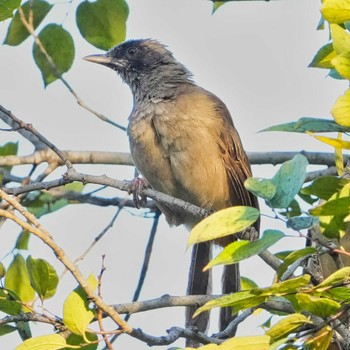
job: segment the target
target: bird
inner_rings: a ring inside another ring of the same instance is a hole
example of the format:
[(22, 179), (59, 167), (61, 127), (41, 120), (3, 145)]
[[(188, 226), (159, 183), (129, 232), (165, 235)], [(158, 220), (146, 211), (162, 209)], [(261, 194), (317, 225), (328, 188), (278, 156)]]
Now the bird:
[[(234, 125), (229, 111), (225, 104), (214, 94), (196, 84), (190, 71), (176, 59), (168, 47), (153, 39), (131, 39), (117, 45), (104, 54), (95, 54), (84, 57), (85, 60), (106, 66), (114, 70), (130, 88), (133, 96), (133, 107), (129, 117), (127, 130), (132, 158), (138, 171), (149, 185), (154, 189), (211, 211), (216, 211), (227, 207), (243, 205), (259, 208), (257, 198), (244, 187), (244, 181), (252, 175), (250, 163), (242, 145), (240, 137)], [(187, 295), (211, 294), (211, 276), (209, 271), (203, 272), (203, 268), (211, 260), (211, 251), (213, 242), (196, 244), (192, 249)], [(170, 225), (184, 225), (190, 230), (199, 222), (199, 218), (158, 202), (158, 207), (164, 214)], [(222, 290), (224, 294), (240, 291), (240, 277), (238, 264), (224, 266), (222, 281)], [(188, 307), (186, 313), (186, 327), (194, 327), (203, 333), (208, 329), (209, 314), (205, 313), (193, 318), (196, 307)], [(233, 318), (231, 308), (221, 309), (220, 322), (220, 330), (224, 330)], [(215, 244), (223, 247), (237, 239), (235, 234), (215, 241)], [(187, 341), (187, 346), (198, 345), (193, 341)], [(259, 231), (259, 220), (255, 224), (256, 233)]]

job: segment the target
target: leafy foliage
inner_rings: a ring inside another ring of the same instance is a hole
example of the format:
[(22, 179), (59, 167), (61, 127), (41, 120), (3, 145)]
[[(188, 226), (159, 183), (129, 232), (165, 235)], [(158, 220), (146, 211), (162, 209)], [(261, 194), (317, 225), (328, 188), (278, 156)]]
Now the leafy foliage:
[[(126, 33), (126, 22), (128, 15), (128, 6), (124, 1), (106, 0), (98, 0), (94, 2), (85, 1), (81, 2), (77, 9), (76, 19), (78, 28), (83, 37), (91, 44), (103, 50), (108, 50), (125, 39)], [(94, 26), (90, 24), (94, 22)]]
[[(68, 72), (73, 63), (75, 52), (75, 46), (73, 38), (69, 32), (64, 29), (62, 25), (54, 23), (47, 23), (39, 33), (35, 33), (40, 24), (45, 20), (47, 15), (54, 6), (44, 0), (31, 0), (22, 4), (17, 0), (2, 0), (0, 3), (0, 21), (13, 17), (10, 23), (4, 43), (8, 45), (15, 46), (19, 45), (31, 35), (36, 35), (33, 46), (33, 58), (41, 73), (45, 87), (60, 78), (62, 74)], [(129, 11), (128, 6), (125, 0), (98, 0), (94, 2), (83, 1), (78, 5), (76, 13), (76, 23), (83, 38), (91, 44), (100, 49), (107, 50), (124, 40), (126, 35), (126, 23)], [(14, 16), (12, 11), (17, 10)]]
[(74, 58), (74, 44), (73, 39), (70, 34), (59, 25), (55, 24), (49, 24), (40, 32), (38, 37), (41, 42), (46, 53), (48, 54), (52, 61), (48, 60), (47, 56), (37, 44), (34, 44), (33, 49), (33, 57), (42, 74), (45, 86), (57, 80), (60, 75), (68, 71), (72, 65)]
[[(336, 155), (335, 160), (339, 176), (323, 176), (305, 184), (308, 165), (306, 157), (300, 154), (281, 165), (271, 179), (251, 178), (245, 182), (246, 188), (264, 201), (271, 216), (282, 222), (300, 236), (307, 237), (309, 246), (296, 250), (276, 253), (275, 257), (280, 263), (275, 276), (274, 283), (264, 288), (259, 287), (255, 282), (242, 277), (242, 291), (214, 299), (197, 309), (197, 314), (219, 307), (231, 307), (234, 314), (248, 309), (257, 310), (264, 308), (270, 313), (263, 325), (265, 335), (231, 338), (219, 345), (209, 344), (202, 348), (225, 350), (236, 348), (245, 350), (256, 349), (297, 349), (301, 346), (305, 349), (328, 349), (336, 330), (331, 320), (339, 321), (348, 318), (350, 267), (339, 268), (328, 276), (317, 276), (308, 269), (300, 271), (306, 259), (313, 258), (321, 259), (328, 246), (317, 246), (318, 240), (307, 234), (317, 229), (322, 237), (335, 243), (338, 249), (330, 251), (331, 256), (348, 254), (341, 243), (349, 234), (350, 206), (350, 185), (344, 164), (343, 149), (350, 149), (350, 142), (347, 135), (350, 130), (350, 88), (336, 100), (331, 110), (333, 120), (309, 117), (303, 117), (298, 120), (265, 128), (264, 132), (295, 132), (310, 135), (334, 149)], [(33, 34), (37, 36), (33, 45), (33, 57), (42, 75), (45, 86), (57, 80), (73, 66), (75, 54), (75, 43), (72, 35), (60, 24), (49, 22), (47, 15), (55, 10), (56, 5), (42, 0), (31, 0), (21, 4), (16, 0), (0, 0), (0, 21), (11, 18), (4, 44), (12, 46), (20, 45)], [(47, 299), (55, 297), (59, 278), (52, 264), (43, 259), (28, 256), (31, 233), (22, 227), (12, 253), (13, 259), (8, 265), (0, 262), (0, 278), (6, 280), (0, 289), (0, 311), (10, 316), (37, 311), (36, 300), (42, 303)], [(89, 300), (81, 284), (64, 299), (63, 315), (57, 319), (65, 333), (44, 335), (31, 338), (29, 324), (0, 325), (0, 337), (17, 330), (25, 340), (15, 349), (26, 350), (82, 348), (92, 350), (97, 348), (100, 337), (91, 330), (90, 326), (95, 320), (97, 308), (93, 300)], [(322, 19), (318, 28), (330, 26), (331, 41), (322, 46), (311, 61), (310, 67), (329, 70), (329, 76), (339, 79), (350, 80), (350, 0), (323, 0), (321, 7)], [(124, 0), (97, 0), (93, 2), (83, 1), (77, 4), (76, 23), (83, 38), (95, 47), (106, 50), (125, 39), (128, 7)], [(188, 240), (188, 245), (217, 239), (249, 229), (260, 216), (259, 210), (247, 207), (234, 207), (219, 211), (200, 222), (192, 231)], [(253, 242), (241, 240), (231, 243), (208, 263), (206, 270), (218, 265), (234, 264), (260, 254), (286, 238), (286, 232), (272, 228), (265, 230), (261, 238)], [(37, 190), (18, 199), (38, 219), (74, 203), (70, 200), (56, 197), (53, 192)], [(18, 143), (9, 143), (0, 147), (0, 156), (17, 155)], [(62, 188), (62, 192), (82, 193), (84, 184), (75, 183)], [(89, 277), (89, 286), (94, 290), (97, 285), (96, 277)], [(214, 12), (227, 1), (214, 1)], [(12, 166), (6, 166), (5, 171), (12, 172)]]
[[(30, 12), (33, 19), (33, 28), (36, 29), (44, 19), (49, 12), (53, 6), (47, 2), (43, 0), (36, 0), (32, 1), (28, 1), (23, 4), (21, 8), (26, 19), (29, 20)], [(20, 44), (30, 36), (29, 32), (22, 22), (20, 13), (21, 12), (17, 11), (9, 26), (7, 34), (3, 44), (14, 46), (16, 46)]]

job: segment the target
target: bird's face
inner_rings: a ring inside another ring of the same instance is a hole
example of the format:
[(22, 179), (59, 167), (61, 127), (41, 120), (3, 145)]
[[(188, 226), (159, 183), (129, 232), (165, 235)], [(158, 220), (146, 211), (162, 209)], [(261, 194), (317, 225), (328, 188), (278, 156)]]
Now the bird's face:
[(130, 79), (132, 76), (140, 78), (142, 76), (149, 75), (163, 65), (166, 65), (172, 62), (176, 62), (171, 52), (165, 48), (165, 46), (154, 40), (146, 39), (141, 39), (139, 40), (130, 40), (117, 45), (105, 54), (91, 55), (83, 58), (86, 60), (104, 65), (118, 72), (127, 83), (130, 83)]
[(164, 95), (168, 95), (172, 92), (165, 90), (174, 89), (173, 83), (187, 82), (191, 80), (191, 74), (184, 66), (175, 59), (170, 51), (163, 45), (156, 40), (146, 39), (140, 39), (138, 40), (130, 40), (117, 45), (105, 54), (91, 55), (83, 58), (86, 60), (104, 65), (116, 71), (130, 87), (135, 97), (140, 98), (160, 97)]

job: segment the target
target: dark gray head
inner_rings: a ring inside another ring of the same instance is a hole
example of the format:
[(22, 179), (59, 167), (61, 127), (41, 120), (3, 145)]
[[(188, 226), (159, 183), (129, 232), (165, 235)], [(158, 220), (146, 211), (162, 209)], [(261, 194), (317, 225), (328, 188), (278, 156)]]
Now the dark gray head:
[(156, 40), (146, 39), (130, 40), (117, 45), (105, 54), (99, 55), (91, 55), (84, 58), (86, 60), (107, 66), (115, 70), (130, 87), (136, 101), (147, 99), (170, 99), (178, 94), (183, 83), (192, 83), (192, 76), (185, 66), (178, 62), (167, 48)]

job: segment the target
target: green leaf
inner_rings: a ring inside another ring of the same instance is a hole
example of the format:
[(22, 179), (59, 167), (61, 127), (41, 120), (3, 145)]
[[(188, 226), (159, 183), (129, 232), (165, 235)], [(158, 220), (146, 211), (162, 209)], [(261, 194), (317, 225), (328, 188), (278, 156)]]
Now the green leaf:
[[(350, 52), (345, 52), (345, 53), (338, 55), (334, 58), (332, 59), (332, 63), (339, 74), (346, 79), (350, 80)], [(350, 125), (345, 125), (348, 126)]]
[(108, 50), (125, 39), (126, 33), (126, 22), (129, 12), (127, 3), (123, 0), (98, 0), (94, 2), (90, 2), (85, 0), (79, 4), (76, 14), (76, 21), (80, 32), (84, 39), (94, 46), (103, 50)]
[[(18, 142), (14, 143), (15, 142), (9, 142), (0, 147), (0, 156), (16, 155), (18, 150)], [(2, 168), (7, 170), (8, 171), (12, 170), (12, 166), (2, 166)], [(0, 174), (0, 186), (4, 185), (3, 184), (3, 176), (4, 175)], [(0, 12), (1, 14), (1, 9)]]
[[(32, 11), (33, 25), (34, 29), (37, 28), (53, 6), (47, 2), (43, 0), (31, 0), (24, 3), (21, 7), (28, 22), (29, 18), (30, 11)], [(8, 45), (15, 46), (21, 44), (24, 40), (28, 38), (30, 34), (26, 28), (23, 24), (19, 11), (17, 11), (9, 26), (6, 37), (3, 43)]]
[(330, 296), (333, 299), (339, 301), (343, 303), (349, 303), (350, 299), (350, 288), (344, 287), (337, 287), (329, 289), (325, 293), (324, 291), (324, 295)]
[(242, 240), (233, 242), (224, 248), (222, 252), (218, 254), (218, 256), (211, 260), (203, 270), (203, 271), (207, 270), (212, 267), (218, 265), (226, 265), (236, 263), (258, 254), (264, 251), (273, 245), (278, 241), (285, 236), (281, 231), (275, 230), (266, 230), (263, 235), (262, 238), (252, 242)]
[(241, 285), (241, 290), (249, 290), (253, 288), (257, 288), (258, 286), (254, 281), (246, 277), (242, 276), (240, 277)]
[(16, 323), (17, 331), (22, 340), (24, 341), (28, 339), (32, 338), (32, 334), (29, 322), (19, 321)]
[(312, 338), (307, 340), (304, 344), (303, 348), (306, 350), (328, 350), (333, 337), (333, 328), (328, 325), (326, 325), (326, 326), (322, 328), (316, 333), (314, 335)]
[(2, 336), (13, 332), (17, 330), (16, 327), (10, 325), (4, 324), (2, 325), (0, 325), (0, 336)]
[(42, 259), (35, 259), (29, 256), (26, 261), (27, 268), (29, 273), (30, 281), (31, 285), (38, 294), (41, 300), (49, 299), (55, 294), (59, 280), (58, 276), (54, 268), (46, 260)]
[(22, 302), (26, 303), (30, 302), (34, 300), (35, 291), (31, 286), (28, 272), (25, 261), (22, 255), (16, 254), (13, 260), (8, 269), (5, 280), (5, 287), (10, 290), (16, 293), (20, 298)]
[[(44, 192), (34, 191), (29, 193), (26, 197), (21, 203), (26, 206), (29, 212), (39, 218), (44, 215), (57, 211), (73, 202), (64, 198), (57, 198), (48, 191)], [(76, 182), (74, 183), (68, 184), (61, 188), (66, 192), (77, 192), (81, 193), (85, 185)]]
[(335, 238), (335, 239), (339, 239), (345, 235), (346, 233), (347, 223), (344, 221), (345, 217), (343, 216), (321, 216), (319, 217), (320, 229), (321, 233), (325, 236), (332, 239)]
[(21, 312), (22, 308), (21, 302), (19, 298), (15, 293), (10, 290), (4, 289), (5, 288), (0, 288), (0, 311), (10, 315), (17, 315)]
[(294, 230), (298, 231), (309, 228), (313, 226), (319, 222), (318, 218), (310, 216), (305, 216), (303, 217), (299, 216), (297, 217), (293, 217), (288, 219), (286, 224), (288, 228), (292, 228)]
[(257, 306), (266, 300), (267, 297), (263, 295), (254, 295), (249, 291), (238, 291), (240, 292), (233, 293), (210, 301), (205, 304), (196, 310), (194, 317), (205, 311), (211, 310), (212, 308), (219, 307), (232, 307), (233, 313), (237, 313), (238, 311)]
[(252, 289), (251, 292), (252, 294), (257, 295), (272, 296), (270, 295), (278, 296), (282, 296), (286, 294), (293, 293), (297, 292), (299, 289), (308, 285), (311, 279), (310, 275), (301, 275), (303, 276), (296, 277), (288, 280), (273, 284), (269, 287)]
[(262, 130), (263, 132), (268, 131), (293, 132), (302, 133), (313, 132), (317, 133), (328, 132), (346, 132), (350, 131), (350, 128), (345, 128), (339, 125), (333, 120), (324, 119), (316, 118), (304, 117), (299, 119), (299, 120), (295, 122), (291, 122), (283, 124), (275, 125), (268, 128)]
[(305, 323), (312, 324), (307, 317), (301, 314), (297, 313), (291, 315), (286, 317), (281, 320), (267, 331), (265, 333), (271, 337), (273, 341), (283, 338), (288, 335), (294, 332), (299, 328), (305, 324)]
[(314, 208), (310, 210), (310, 214), (317, 216), (344, 216), (344, 217), (349, 214), (350, 210), (350, 197), (344, 197), (337, 199), (329, 200)]
[(336, 53), (339, 55), (344, 53), (350, 51), (350, 34), (343, 28), (337, 24), (331, 24), (330, 26), (332, 38), (333, 38), (333, 47)]
[(303, 214), (302, 213), (300, 206), (297, 200), (295, 199), (293, 199), (285, 210), (280, 211), (280, 214), (286, 217), (287, 218), (298, 217)]
[(313, 289), (318, 292), (322, 292), (325, 287), (326, 290), (330, 286), (335, 286), (339, 284), (343, 283), (348, 280), (349, 280), (350, 274), (350, 267), (345, 267), (335, 272), (328, 277), (322, 282)]
[(337, 192), (338, 192), (346, 185), (350, 182), (349, 179), (334, 177), (336, 176), (323, 176), (325, 177), (320, 177), (316, 179), (308, 186), (301, 189), (301, 193), (306, 194), (317, 196), (319, 199), (327, 200)]
[(276, 190), (276, 189), (274, 185), (270, 180), (266, 179), (256, 178), (250, 177), (244, 182), (244, 186), (251, 192), (257, 196), (266, 200), (268, 200), (272, 199), (275, 194)]
[[(78, 335), (71, 333), (67, 339), (66, 338), (67, 345), (74, 346), (81, 346), (81, 350), (96, 350), (98, 346), (98, 338), (96, 334), (92, 333), (88, 333), (87, 332), (86, 337), (89, 341), (94, 343), (90, 344), (87, 345), (87, 344), (84, 339), (84, 338)], [(62, 350), (70, 350), (73, 348), (71, 347), (66, 347), (61, 349)]]
[(325, 19), (331, 23), (336, 23), (340, 24), (342, 23), (350, 20), (350, 1), (348, 0), (327, 0), (323, 2), (321, 9), (322, 14)]
[(262, 323), (259, 327), (264, 329), (272, 327), (271, 326), (271, 322), (273, 318), (272, 314), (266, 321)]
[(317, 53), (314, 57), (312, 61), (309, 65), (309, 67), (313, 67), (330, 69), (333, 68), (332, 59), (337, 56), (333, 48), (333, 44), (332, 43), (328, 43), (319, 49)]
[(42, 74), (45, 86), (58, 79), (58, 74), (63, 74), (69, 70), (73, 62), (75, 53), (74, 42), (71, 35), (59, 25), (55, 24), (49, 24), (40, 32), (38, 36), (48, 54), (52, 59), (57, 69), (56, 73), (48, 62), (47, 59), (35, 43), (33, 47), (33, 56), (36, 63)]
[(285, 258), (278, 270), (277, 276), (278, 280), (284, 273), (287, 269), (288, 267), (301, 258), (303, 258), (311, 255), (316, 253), (317, 252), (316, 248), (312, 247), (307, 247), (302, 249), (294, 251), (293, 251), (287, 256)]
[[(0, 147), (0, 156), (17, 155), (18, 149), (18, 142), (9, 142)], [(12, 166), (4, 167), (8, 170), (10, 170)]]
[(344, 80), (344, 78), (334, 69), (330, 69), (329, 74), (328, 72), (328, 76), (334, 79), (340, 80)]
[(303, 188), (302, 190), (301, 188), (301, 190), (298, 194), (299, 197), (308, 204), (312, 205), (319, 200), (317, 199), (319, 198), (316, 198), (310, 195), (302, 193)]
[(28, 245), (30, 236), (30, 232), (26, 231), (22, 231), (20, 235), (18, 237), (16, 241), (15, 248), (15, 249), (22, 250), (28, 250)]
[(61, 349), (66, 345), (66, 341), (61, 335), (57, 334), (53, 334), (49, 335), (46, 335), (33, 338), (31, 338), (25, 341), (20, 345), (15, 348), (15, 350), (57, 350)]
[(337, 123), (344, 126), (349, 127), (350, 125), (350, 117), (349, 119), (350, 111), (350, 89), (347, 89), (345, 93), (336, 100), (336, 102), (332, 108), (331, 113)]
[(0, 262), (0, 279), (2, 279), (6, 274), (6, 268), (2, 262)]
[(294, 251), (292, 250), (288, 250), (290, 251), (285, 251), (279, 252), (274, 254), (277, 258), (281, 260), (285, 260), (289, 254), (290, 254)]
[(0, 22), (12, 17), (13, 17), (13, 12), (20, 6), (21, 2), (21, 0), (0, 0)]
[(217, 350), (231, 350), (235, 349), (244, 350), (268, 350), (269, 348), (270, 337), (266, 335), (259, 335), (257, 336), (248, 336), (234, 337), (225, 341), (217, 347)]
[(276, 187), (276, 193), (272, 199), (267, 203), (274, 208), (287, 208), (301, 188), (304, 182), (306, 175), (306, 167), (308, 162), (305, 156), (300, 154), (295, 156), (291, 161), (284, 162), (271, 181)]
[[(70, 293), (66, 300), (64, 301), (63, 310), (63, 322), (71, 332), (78, 335), (83, 337), (86, 342), (88, 342), (86, 335), (87, 328), (90, 323), (93, 319), (95, 314), (94, 311), (89, 308), (89, 300), (88, 300), (85, 292), (81, 286), (78, 286), (74, 291)], [(88, 280), (89, 284), (91, 288), (95, 289), (97, 285), (97, 281), (94, 276), (90, 276)]]
[(191, 231), (187, 243), (187, 247), (193, 244), (207, 241), (219, 238), (242, 231), (250, 226), (258, 219), (260, 212), (256, 208), (243, 206), (235, 206), (217, 211), (197, 224)]
[(226, 3), (226, 1), (214, 1), (213, 3), (212, 14), (214, 14), (218, 9), (220, 7)]
[(302, 310), (309, 312), (314, 315), (321, 316), (319, 317), (325, 318), (329, 317), (333, 315), (340, 310), (341, 304), (331, 299), (322, 297), (323, 298), (314, 296), (304, 293), (297, 293), (296, 298)]

